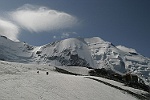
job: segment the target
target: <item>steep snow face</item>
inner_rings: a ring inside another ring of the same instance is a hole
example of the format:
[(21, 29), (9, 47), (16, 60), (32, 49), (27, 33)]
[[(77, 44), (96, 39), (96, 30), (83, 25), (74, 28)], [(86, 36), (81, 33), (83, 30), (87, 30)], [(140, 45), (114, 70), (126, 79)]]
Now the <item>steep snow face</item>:
[(54, 42), (40, 47), (40, 48), (37, 52), (36, 50), (36, 54), (35, 56), (39, 55), (38, 56), (39, 60), (40, 58), (39, 62), (44, 61), (44, 62), (56, 65), (74, 65), (90, 67), (90, 66), (95, 67), (93, 60), (91, 56), (91, 53), (89, 49), (88, 50), (88, 45), (86, 43), (83, 39), (71, 38), (70, 39), (66, 39), (58, 42)]
[(108, 42), (105, 41), (97, 37), (92, 38), (86, 39), (85, 40), (87, 43), (91, 52), (91, 54), (93, 58), (93, 59), (96, 63), (97, 64), (97, 68), (106, 68), (110, 69), (123, 73), (125, 72), (125, 65), (123, 61), (124, 61), (124, 58), (122, 56), (126, 55), (125, 54), (124, 52), (115, 47), (112, 43)]
[(3, 60), (12, 61), (23, 62), (27, 62), (32, 55), (32, 51), (34, 48), (34, 47), (25, 43), (19, 42), (14, 42), (8, 39), (6, 39), (8, 38), (4, 36), (0, 36), (0, 59)]
[(0, 36), (0, 59), (2, 60), (18, 62), (25, 63), (42, 63), (51, 65), (68, 66), (80, 66), (96, 68), (103, 68), (110, 69), (118, 73), (123, 74), (127, 72), (135, 73), (139, 76), (143, 78), (145, 81), (150, 83), (150, 59), (143, 56), (138, 53), (133, 49), (122, 46), (114, 46), (112, 43), (105, 41), (98, 37), (88, 38), (82, 39), (84, 38), (71, 38), (60, 41), (53, 42), (46, 45), (37, 47), (29, 45), (26, 43), (18, 42), (14, 42), (8, 39), (4, 36)]
[(125, 52), (137, 53), (135, 49), (125, 47), (125, 46), (118, 45), (117, 47), (116, 45), (117, 48)]

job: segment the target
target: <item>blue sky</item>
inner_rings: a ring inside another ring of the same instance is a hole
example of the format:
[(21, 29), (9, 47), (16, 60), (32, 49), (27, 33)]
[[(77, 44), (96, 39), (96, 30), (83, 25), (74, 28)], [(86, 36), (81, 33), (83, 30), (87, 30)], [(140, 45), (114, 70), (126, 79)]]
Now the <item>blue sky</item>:
[[(0, 33), (6, 34), (6, 35), (15, 40), (16, 39), (26, 42), (33, 45), (42, 45), (54, 41), (72, 37), (93, 37), (97, 36), (116, 45), (123, 45), (127, 47), (133, 48), (143, 55), (150, 57), (150, 44), (149, 46), (150, 40), (150, 0), (0, 0)], [(49, 15), (46, 15), (48, 11)], [(42, 16), (38, 16), (39, 13)]]

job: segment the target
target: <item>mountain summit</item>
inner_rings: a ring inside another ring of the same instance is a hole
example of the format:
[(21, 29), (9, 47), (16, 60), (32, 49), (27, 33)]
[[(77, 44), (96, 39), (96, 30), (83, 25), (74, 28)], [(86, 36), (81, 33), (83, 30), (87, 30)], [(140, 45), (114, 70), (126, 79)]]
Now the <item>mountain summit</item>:
[(102, 39), (98, 37), (88, 38), (71, 38), (60, 41), (53, 42), (42, 46), (33, 46), (23, 42), (15, 42), (10, 40), (6, 37), (4, 36), (0, 36), (0, 60), (8, 61), (12, 62), (29, 63), (33, 63), (53, 65), (62, 66), (80, 66), (97, 69), (103, 68), (108, 69), (110, 69), (118, 73), (123, 74), (127, 72), (130, 72), (136, 74), (142, 78), (148, 84), (150, 81), (150, 59), (141, 55), (141, 54), (137, 53), (136, 50), (122, 46), (116, 46), (109, 42), (105, 41)]

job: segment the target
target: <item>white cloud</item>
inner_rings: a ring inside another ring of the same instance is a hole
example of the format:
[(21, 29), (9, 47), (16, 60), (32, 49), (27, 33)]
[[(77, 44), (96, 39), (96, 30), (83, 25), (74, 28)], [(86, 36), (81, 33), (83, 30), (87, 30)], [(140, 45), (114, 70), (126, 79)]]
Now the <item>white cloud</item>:
[(78, 34), (76, 32), (65, 32), (64, 34), (63, 32), (61, 38), (67, 38), (71, 36), (69, 35)]
[(71, 35), (67, 33), (66, 33), (62, 33), (61, 39), (62, 38), (67, 38)]
[(21, 7), (16, 10), (11, 12), (10, 14), (14, 21), (16, 22), (23, 27), (23, 28), (28, 30), (32, 32), (38, 32), (47, 31), (63, 29), (72, 27), (77, 24), (77, 18), (71, 15), (64, 12), (58, 12), (60, 11), (50, 9), (46, 7), (40, 7), (31, 5), (27, 5), (27, 4), (22, 7)]
[(58, 37), (54, 36), (53, 35), (53, 39), (56, 39)]
[(18, 38), (19, 33), (19, 29), (16, 25), (9, 21), (4, 20), (0, 18), (0, 35), (5, 36), (10, 39), (14, 41), (19, 41)]

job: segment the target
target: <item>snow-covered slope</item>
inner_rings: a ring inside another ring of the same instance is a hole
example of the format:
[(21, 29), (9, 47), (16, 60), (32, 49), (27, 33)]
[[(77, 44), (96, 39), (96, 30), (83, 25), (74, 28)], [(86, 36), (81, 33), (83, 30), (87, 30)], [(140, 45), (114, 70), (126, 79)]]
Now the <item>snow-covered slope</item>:
[(70, 39), (66, 39), (58, 42), (54, 42), (40, 47), (36, 52), (35, 57), (38, 57), (36, 58), (40, 60), (38, 61), (44, 63), (42, 62), (50, 63), (56, 65), (68, 65), (66, 66), (72, 65), (77, 66), (75, 65), (80, 66), (84, 66), (91, 67), (89, 66), (95, 67), (95, 65), (94, 65), (90, 50), (89, 49), (87, 44), (83, 39), (71, 38)]
[(14, 61), (19, 62), (29, 62), (30, 58), (32, 58), (32, 51), (34, 48), (33, 46), (26, 44), (28, 43), (19, 42), (15, 42), (8, 39), (6, 39), (8, 38), (4, 36), (0, 36), (0, 59), (2, 60), (11, 61), (16, 62)]
[(137, 53), (135, 49), (125, 47), (125, 46), (118, 45), (117, 47), (116, 45), (117, 48), (125, 52), (136, 53)]
[[(137, 98), (141, 97), (144, 98), (143, 94), (147, 94), (148, 93), (141, 90), (135, 89), (125, 86), (123, 86), (123, 84), (113, 81), (102, 78), (90, 77), (92, 78), (100, 80), (104, 82), (108, 82), (114, 86), (116, 86), (122, 88), (122, 89), (118, 89), (102, 83), (91, 79), (86, 77), (87, 76), (78, 76), (63, 74), (54, 71), (54, 67), (52, 66), (44, 65), (28, 64), (16, 63), (10, 62), (0, 61), (0, 71), (1, 69), (0, 76), (0, 99), (3, 100), (140, 100)], [(48, 76), (45, 72), (49, 72)], [(121, 90), (123, 89), (126, 90), (126, 91)], [(131, 91), (129, 92), (125, 92), (127, 91)], [(137, 97), (136, 95), (132, 94), (137, 94)], [(39, 73), (36, 72), (39, 71)]]
[(135, 73), (145, 81), (145, 83), (149, 84), (150, 86), (150, 59), (145, 57), (138, 53), (133, 49), (122, 46), (114, 46), (112, 43), (105, 41), (98, 37), (88, 38), (82, 39), (84, 38), (71, 38), (60, 41), (58, 41), (41, 46), (38, 47), (29, 45), (30, 44), (19, 42), (14, 42), (10, 40), (3, 36), (0, 36), (0, 59), (2, 60), (14, 62), (29, 63), (34, 63), (51, 65), (64, 66), (81, 66), (95, 68), (101, 68), (110, 69), (118, 73), (123, 74), (127, 72)]

